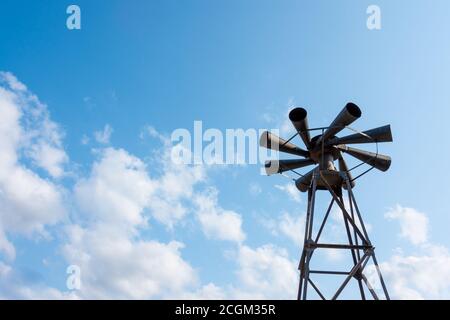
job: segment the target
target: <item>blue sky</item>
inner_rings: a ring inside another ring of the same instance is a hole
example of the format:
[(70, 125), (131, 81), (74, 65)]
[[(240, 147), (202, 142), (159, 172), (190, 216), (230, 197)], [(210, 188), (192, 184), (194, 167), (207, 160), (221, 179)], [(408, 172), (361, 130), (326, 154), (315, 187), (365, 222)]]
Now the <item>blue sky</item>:
[[(450, 5), (447, 1), (314, 1), (174, 1), (76, 1), (81, 9), (82, 30), (66, 29), (66, 9), (70, 2), (2, 1), (0, 13), (0, 69), (2, 73), (2, 113), (20, 110), (18, 118), (4, 116), (1, 146), (17, 160), (2, 160), (0, 191), (0, 298), (66, 297), (123, 298), (217, 297), (222, 298), (295, 298), (296, 284), (295, 264), (302, 248), (295, 235), (300, 234), (306, 203), (306, 195), (292, 192), (292, 183), (282, 176), (268, 177), (259, 175), (260, 165), (174, 168), (167, 156), (169, 148), (163, 141), (177, 128), (193, 129), (194, 120), (202, 120), (204, 128), (282, 128), (292, 106), (306, 107), (312, 125), (327, 126), (348, 100), (359, 104), (364, 114), (353, 126), (363, 130), (391, 123), (395, 143), (380, 145), (380, 151), (394, 158), (388, 173), (372, 171), (358, 182), (355, 192), (393, 296), (397, 298), (450, 298), (449, 216), (446, 201), (450, 190), (445, 183), (450, 177), (444, 161), (450, 156), (446, 140), (450, 98), (448, 87), (450, 70), (449, 13)], [(66, 268), (71, 264), (81, 265), (82, 290), (68, 290)], [(368, 30), (366, 8), (373, 3), (381, 8), (382, 30)], [(332, 254), (317, 257), (317, 264), (345, 265), (343, 258)], [(222, 234), (206, 220), (215, 217), (229, 226), (230, 232)], [(38, 118), (33, 111), (43, 104), (50, 115)], [(112, 129), (110, 136), (100, 137), (106, 126)], [(324, 279), (324, 291), (333, 289), (332, 283)], [(31, 191), (21, 198), (16, 193), (28, 187)], [(350, 289), (344, 296), (351, 299), (354, 295)], [(11, 182), (23, 176), (23, 184)], [(340, 237), (331, 230), (330, 237)]]

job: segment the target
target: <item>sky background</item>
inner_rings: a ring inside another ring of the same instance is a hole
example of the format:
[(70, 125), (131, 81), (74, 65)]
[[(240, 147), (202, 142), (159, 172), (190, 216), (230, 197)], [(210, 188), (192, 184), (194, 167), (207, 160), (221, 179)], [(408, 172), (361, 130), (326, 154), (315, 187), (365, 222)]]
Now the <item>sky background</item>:
[[(261, 165), (177, 166), (170, 162), (170, 134), (179, 127), (193, 131), (194, 120), (202, 120), (204, 128), (280, 129), (282, 137), (289, 137), (293, 130), (286, 121), (289, 110), (298, 105), (307, 109), (311, 126), (327, 126), (349, 100), (361, 106), (363, 116), (351, 126), (361, 130), (391, 124), (395, 143), (379, 145), (380, 152), (392, 156), (392, 167), (385, 173), (374, 170), (356, 182), (355, 192), (392, 298), (450, 299), (449, 216), (447, 202), (450, 192), (446, 182), (450, 179), (445, 160), (450, 157), (448, 142), (450, 55), (448, 1), (256, 1), (112, 1), (75, 1), (81, 9), (81, 30), (66, 29), (66, 9), (71, 1), (3, 1), (0, 5), (0, 124), (0, 286), (0, 298), (296, 298), (297, 280), (296, 267), (300, 256), (306, 197), (295, 189), (291, 181), (282, 176), (265, 177), (259, 174)], [(334, 251), (316, 255), (317, 266), (345, 267), (348, 257)], [(381, 8), (381, 30), (368, 30), (366, 8), (373, 3)], [(67, 266), (74, 265), (81, 267), (81, 290), (67, 288)], [(327, 233), (329, 241), (341, 241), (340, 221), (336, 214)], [(336, 287), (332, 279), (316, 279), (329, 294)], [(351, 286), (342, 297), (356, 298)], [(363, 146), (373, 152), (374, 146)]]

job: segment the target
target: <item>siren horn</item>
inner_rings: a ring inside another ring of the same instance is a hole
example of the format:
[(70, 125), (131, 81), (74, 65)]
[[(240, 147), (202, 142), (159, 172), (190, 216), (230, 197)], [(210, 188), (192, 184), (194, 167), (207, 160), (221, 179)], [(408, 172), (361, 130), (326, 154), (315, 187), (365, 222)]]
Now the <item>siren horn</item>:
[(374, 153), (354, 148), (348, 147), (344, 145), (340, 145), (336, 147), (342, 151), (368, 164), (376, 168), (381, 171), (387, 171), (391, 164), (391, 158), (388, 156)]
[(307, 148), (307, 149), (311, 149), (311, 140), (310, 136), (307, 116), (307, 112), (305, 109), (301, 108), (296, 108), (292, 110), (291, 110), (289, 114), (289, 118)]
[(326, 146), (344, 144), (360, 144), (364, 143), (385, 142), (392, 142), (393, 140), (390, 125), (384, 126), (365, 131), (361, 133), (357, 133), (343, 137), (339, 138), (334, 138), (326, 142)]
[(319, 140), (317, 144), (319, 144), (322, 140), (326, 142), (330, 138), (345, 128), (345, 126), (349, 125), (359, 118), (360, 118), (362, 113), (360, 109), (356, 104), (349, 102), (338, 115), (335, 119), (330, 125), (323, 135)]
[(265, 168), (267, 175), (271, 175), (284, 172), (290, 170), (292, 170), (304, 167), (315, 164), (315, 161), (311, 159), (294, 159), (290, 160), (276, 160), (266, 161), (265, 166)]
[(276, 150), (287, 153), (304, 157), (309, 157), (309, 152), (300, 148), (293, 144), (267, 131), (262, 133), (260, 140), (260, 146), (264, 147), (269, 149)]

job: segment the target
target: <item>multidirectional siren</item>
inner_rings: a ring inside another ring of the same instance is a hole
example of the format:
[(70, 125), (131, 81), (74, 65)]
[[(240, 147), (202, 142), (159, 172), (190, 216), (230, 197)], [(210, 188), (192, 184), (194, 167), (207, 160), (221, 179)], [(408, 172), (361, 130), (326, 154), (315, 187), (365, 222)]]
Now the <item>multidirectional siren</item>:
[[(316, 187), (320, 189), (341, 186), (346, 189), (348, 184), (352, 189), (355, 185), (355, 181), (342, 154), (347, 154), (381, 171), (387, 171), (392, 163), (389, 156), (349, 147), (346, 145), (391, 142), (393, 141), (390, 125), (387, 125), (341, 137), (335, 136), (340, 132), (361, 117), (362, 113), (360, 109), (356, 104), (349, 102), (327, 128), (322, 128), (322, 134), (311, 138), (310, 132), (318, 129), (310, 129), (308, 124), (307, 111), (303, 108), (295, 108), (289, 112), (289, 118), (306, 148), (305, 150), (288, 141), (281, 138), (267, 131), (262, 134), (260, 140), (260, 145), (266, 148), (302, 157), (302, 159), (276, 160), (266, 161), (265, 168), (267, 175), (271, 175), (315, 165), (315, 168), (304, 174), (300, 174), (301, 177), (296, 180), (296, 186), (300, 191), (305, 192), (310, 188), (314, 175), (319, 175), (321, 179)], [(337, 170), (334, 165), (334, 161), (338, 162)]]

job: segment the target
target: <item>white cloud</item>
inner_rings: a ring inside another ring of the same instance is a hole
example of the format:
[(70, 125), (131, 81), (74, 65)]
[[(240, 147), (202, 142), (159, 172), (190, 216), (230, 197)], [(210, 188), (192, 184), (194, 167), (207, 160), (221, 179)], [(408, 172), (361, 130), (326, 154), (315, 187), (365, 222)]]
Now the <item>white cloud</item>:
[(13, 73), (0, 71), (0, 78), (1, 78), (6, 82), (7, 82), (11, 89), (15, 91), (26, 91), (27, 89), (27, 87), (15, 77), (15, 75), (11, 74)]
[(35, 160), (37, 165), (43, 168), (48, 171), (50, 175), (56, 178), (61, 177), (64, 173), (63, 164), (67, 162), (68, 158), (66, 154), (63, 150), (58, 147), (55, 147), (45, 143), (40, 143), (32, 147), (30, 151), (32, 156)]
[[(181, 256), (182, 243), (175, 241), (167, 243), (140, 239), (141, 231), (147, 227), (147, 213), (170, 228), (190, 211), (205, 217), (212, 215), (233, 228), (240, 220), (240, 216), (219, 207), (217, 203), (217, 194), (201, 193), (204, 197), (197, 196), (193, 189), (205, 178), (205, 170), (197, 166), (174, 165), (170, 160), (170, 149), (166, 145), (162, 150), (158, 150), (158, 159), (153, 163), (163, 170), (157, 175), (151, 177), (145, 164), (138, 158), (121, 149), (106, 148), (99, 153), (99, 158), (94, 164), (89, 176), (78, 181), (74, 189), (76, 201), (83, 212), (83, 226), (74, 225), (67, 229), (68, 239), (63, 251), (68, 263), (78, 265), (82, 272), (82, 290), (76, 294), (82, 298), (168, 298), (190, 296), (220, 295), (219, 289), (210, 285), (199, 287), (196, 272)], [(220, 239), (243, 238), (239, 226), (238, 230), (216, 234)], [(208, 227), (214, 229), (214, 225), (206, 223)]]
[(195, 208), (197, 217), (200, 222), (202, 229), (206, 236), (213, 239), (226, 240), (238, 242), (242, 242), (245, 238), (245, 234), (242, 229), (242, 219), (240, 215), (233, 211), (223, 209), (218, 204), (217, 196), (218, 192), (213, 188), (202, 194), (196, 195), (194, 201), (196, 206)]
[[(150, 202), (149, 207), (154, 218), (168, 227), (173, 228), (175, 224), (182, 220), (186, 216), (193, 204), (194, 192), (194, 188), (206, 180), (206, 169), (202, 166), (177, 164), (172, 161), (171, 156), (172, 147), (167, 144), (167, 141), (161, 137), (164, 144), (164, 150), (157, 150), (153, 164), (162, 170), (157, 178), (156, 189), (153, 197)], [(183, 148), (180, 144), (172, 148), (176, 149)]]
[(117, 225), (99, 223), (84, 229), (78, 226), (73, 226), (68, 229), (69, 241), (64, 247), (64, 255), (69, 263), (79, 266), (81, 271), (81, 289), (75, 293), (81, 298), (98, 299), (110, 298), (115, 299), (134, 299), (167, 298), (179, 295), (195, 284), (197, 280), (195, 272), (189, 264), (182, 259), (180, 251), (184, 244), (174, 241), (163, 243), (152, 241), (134, 240)]
[(94, 136), (97, 142), (103, 144), (108, 144), (110, 143), (110, 139), (113, 132), (113, 128), (108, 124), (106, 124), (103, 129), (102, 131), (98, 131), (94, 132)]
[(66, 154), (62, 147), (62, 142), (63, 134), (56, 123), (52, 122), (46, 106), (40, 102), (36, 96), (25, 90), (15, 90), (17, 83), (13, 82), (11, 83), (9, 78), (2, 78), (0, 73), (0, 93), (0, 98), (2, 117), (0, 130), (2, 131), (2, 140), (0, 143), (6, 149), (2, 149), (5, 154), (1, 158), (11, 165), (25, 156), (33, 162), (33, 164), (45, 170), (53, 177), (60, 177), (64, 172), (64, 166), (68, 159)]
[[(429, 242), (428, 237), (428, 218), (425, 213), (420, 212), (413, 208), (404, 207), (400, 205), (396, 205), (396, 207), (391, 209), (385, 214), (385, 218), (389, 220), (398, 220), (400, 227), (400, 236), (410, 241), (414, 246), (411, 253), (407, 254), (401, 249), (397, 249), (395, 253), (387, 260), (380, 264), (381, 270), (385, 279), (392, 298), (397, 299), (450, 299), (450, 253), (447, 247)], [(368, 271), (372, 279), (376, 277), (374, 266), (370, 266)]]
[(78, 181), (74, 189), (74, 195), (80, 209), (93, 219), (99, 219), (116, 223), (121, 224), (125, 227), (132, 227), (145, 224), (145, 220), (142, 214), (143, 209), (149, 205), (150, 198), (155, 188), (155, 183), (149, 178), (144, 163), (139, 159), (129, 154), (125, 150), (119, 149), (108, 148), (102, 151), (100, 159), (94, 163), (90, 177)]
[(63, 201), (63, 196), (56, 186), (50, 182), (41, 178), (31, 171), (21, 167), (14, 167), (7, 176), (0, 177), (1, 190), (0, 199), (0, 205), (2, 208), (0, 215), (2, 222), (4, 228), (9, 231), (30, 234), (35, 231), (40, 233), (44, 233), (44, 226), (47, 224), (53, 224), (59, 221), (64, 216), (65, 212)]
[[(15, 257), (16, 253), (15, 249), (13, 245), (7, 238), (5, 234), (1, 225), (0, 226), (0, 253), (3, 252), (5, 256), (8, 260), (13, 260)], [(1, 224), (1, 220), (0, 222)]]
[(288, 197), (292, 200), (298, 203), (302, 202), (301, 201), (301, 196), (300, 192), (296, 187), (294, 183), (288, 183), (284, 185), (275, 185), (276, 188), (282, 191), (287, 193)]
[(271, 232), (272, 235), (277, 236), (281, 235), (286, 237), (291, 240), (293, 244), (298, 245), (302, 245), (304, 238), (304, 231), (305, 221), (306, 217), (305, 214), (295, 216), (283, 211), (278, 219), (265, 218), (261, 219), (261, 222), (264, 227)]
[(193, 292), (186, 292), (180, 295), (178, 299), (197, 300), (219, 300), (226, 299), (228, 293), (225, 291), (220, 287), (212, 283), (208, 283), (197, 290)]
[(16, 270), (12, 267), (0, 261), (0, 299), (4, 300), (9, 299), (17, 299), (22, 300), (26, 299), (31, 300), (41, 299), (48, 300), (76, 299), (76, 296), (70, 292), (62, 292), (57, 289), (48, 286), (40, 280), (29, 280), (24, 273)]
[[(395, 254), (388, 260), (380, 264), (381, 270), (386, 282), (392, 298), (397, 299), (450, 299), (450, 254), (447, 248), (438, 245), (428, 244), (421, 247), (415, 254), (405, 254), (401, 252)], [(371, 269), (373, 278), (374, 269)]]
[(83, 212), (93, 215), (97, 218), (107, 219), (129, 224), (130, 226), (145, 225), (145, 220), (142, 211), (147, 210), (158, 221), (171, 228), (188, 213), (192, 206), (194, 187), (205, 179), (205, 170), (199, 166), (174, 165), (170, 160), (170, 149), (166, 148), (158, 151), (158, 158), (153, 162), (163, 171), (154, 177), (150, 177), (146, 166), (143, 161), (122, 149), (107, 148), (100, 152), (100, 159), (94, 163), (90, 176), (79, 180), (76, 185), (74, 192), (76, 200)]
[(156, 138), (163, 142), (168, 142), (168, 139), (163, 135), (156, 130), (153, 126), (147, 125), (142, 128), (140, 133), (139, 135), (140, 139), (144, 139), (148, 134), (149, 137)]
[(284, 213), (278, 223), (277, 227), (279, 232), (287, 237), (292, 240), (294, 244), (298, 245), (302, 245), (304, 240), (305, 215), (300, 215), (295, 217), (287, 213)]
[[(63, 204), (64, 194), (64, 189), (50, 180), (42, 177), (23, 164), (23, 161), (28, 161), (48, 171), (49, 175), (54, 177), (62, 175), (64, 171), (63, 166), (67, 158), (61, 146), (62, 135), (57, 125), (50, 120), (46, 106), (39, 102), (38, 98), (32, 94), (10, 73), (0, 73), (0, 137), (0, 199), (0, 225), (1, 243), (0, 248), (10, 259), (14, 259), (14, 249), (6, 237), (7, 233), (18, 233), (27, 235), (38, 234), (46, 236), (45, 225), (58, 223), (65, 215), (65, 209)], [(49, 149), (53, 155), (49, 156)]]
[(151, 178), (144, 163), (138, 158), (121, 149), (107, 148), (100, 153), (100, 158), (94, 163), (90, 176), (77, 182), (74, 193), (78, 204), (85, 214), (84, 226), (72, 225), (67, 230), (68, 239), (63, 251), (68, 263), (77, 265), (81, 268), (82, 278), (82, 289), (76, 293), (81, 298), (145, 299), (152, 298), (166, 298), (183, 294), (194, 288), (197, 283), (197, 276), (193, 268), (181, 256), (182, 243), (175, 241), (163, 243), (157, 241), (140, 239), (140, 231), (147, 226), (146, 211), (158, 218), (157, 210), (167, 210), (162, 215), (172, 216), (178, 200), (187, 193), (191, 195), (191, 191), (177, 187), (172, 188), (172, 183), (183, 181), (184, 177), (169, 176), (175, 172), (165, 172), (158, 178)]
[[(79, 265), (82, 271), (82, 290), (69, 294), (38, 284), (33, 284), (19, 276), (13, 268), (3, 263), (0, 267), (0, 296), (14, 298), (168, 298), (188, 295), (221, 297), (221, 289), (213, 284), (199, 285), (195, 270), (181, 256), (182, 243), (175, 241), (164, 243), (153, 240), (143, 240), (141, 231), (147, 227), (147, 220), (150, 215), (163, 224), (172, 227), (190, 211), (203, 216), (206, 234), (218, 227), (208, 221), (209, 217), (218, 218), (221, 222), (231, 226), (233, 230), (218, 234), (218, 238), (242, 241), (245, 235), (241, 229), (241, 218), (238, 214), (220, 207), (216, 196), (195, 189), (206, 177), (205, 168), (198, 166), (175, 165), (170, 158), (170, 149), (164, 140), (165, 148), (155, 153), (153, 177), (143, 161), (124, 150), (109, 148), (97, 151), (99, 155), (87, 177), (76, 180), (73, 190), (66, 190), (50, 179), (64, 175), (64, 165), (69, 160), (62, 147), (62, 135), (56, 124), (51, 121), (45, 106), (12, 76), (1, 77), (0, 96), (0, 149), (0, 207), (0, 250), (7, 258), (14, 259), (15, 249), (7, 237), (7, 233), (34, 234), (47, 235), (45, 226), (61, 221), (66, 215), (64, 202), (74, 200), (76, 206), (72, 218), (80, 224), (73, 223), (66, 227), (66, 240), (62, 250), (68, 263)], [(24, 159), (48, 172), (50, 177), (45, 179), (21, 163)], [(112, 129), (106, 126), (104, 131), (96, 137), (102, 142), (108, 142)], [(207, 204), (199, 202), (198, 194), (206, 196)]]
[(400, 224), (401, 231), (400, 236), (408, 240), (415, 245), (421, 244), (426, 242), (428, 238), (428, 218), (425, 214), (418, 211), (412, 208), (403, 207), (399, 205), (395, 206), (397, 207), (391, 209), (385, 214), (385, 218), (392, 220), (398, 220)]
[(287, 251), (269, 244), (253, 249), (247, 246), (242, 246), (239, 250), (237, 258), (239, 267), (237, 273), (239, 285), (233, 288), (230, 294), (232, 298), (237, 299), (295, 299), (298, 280), (298, 275), (296, 262), (289, 259)]
[(298, 278), (297, 262), (289, 258), (288, 252), (284, 249), (271, 244), (267, 244), (259, 247), (254, 248), (244, 245), (238, 247), (236, 251), (228, 252), (228, 258), (237, 262), (235, 273), (236, 279), (222, 288), (212, 283), (205, 285), (194, 291), (187, 291), (179, 297), (185, 299), (295, 299), (297, 291)]

